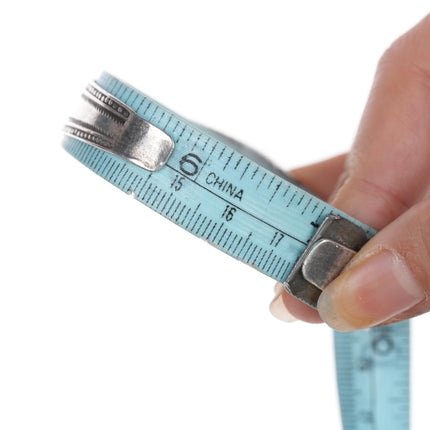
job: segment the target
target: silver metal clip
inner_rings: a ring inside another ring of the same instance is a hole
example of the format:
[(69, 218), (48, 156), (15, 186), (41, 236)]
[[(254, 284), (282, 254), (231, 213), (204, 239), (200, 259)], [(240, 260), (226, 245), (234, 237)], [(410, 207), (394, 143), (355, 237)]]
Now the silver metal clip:
[(174, 141), (170, 136), (138, 115), (128, 106), (93, 82), (88, 85), (82, 96), (82, 103), (76, 115), (70, 118), (64, 129), (65, 134), (118, 156), (147, 170), (155, 171), (163, 167), (169, 158), (174, 148)]
[(363, 229), (346, 219), (338, 215), (330, 214), (324, 220), (312, 238), (304, 252), (298, 260), (284, 283), (286, 290), (299, 299), (310, 306), (316, 308), (319, 296), (324, 288), (334, 279), (338, 276), (345, 266), (355, 254), (364, 244), (367, 240), (367, 236)]

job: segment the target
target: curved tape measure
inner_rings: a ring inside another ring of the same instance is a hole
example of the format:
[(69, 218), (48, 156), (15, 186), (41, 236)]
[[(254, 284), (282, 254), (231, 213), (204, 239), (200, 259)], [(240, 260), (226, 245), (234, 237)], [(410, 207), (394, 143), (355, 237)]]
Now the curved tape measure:
[[(105, 179), (162, 215), (228, 254), (283, 283), (288, 291), (314, 308), (323, 288), (336, 276), (353, 255), (375, 231), (317, 198), (279, 170), (264, 158), (231, 139), (186, 120), (109, 74), (103, 73), (97, 81), (88, 85), (83, 94), (81, 107), (75, 116), (71, 117), (65, 127), (64, 147), (73, 156)], [(340, 400), (344, 429), (377, 429), (404, 430), (409, 428), (409, 322), (396, 324), (353, 333), (335, 333), (336, 354)]]

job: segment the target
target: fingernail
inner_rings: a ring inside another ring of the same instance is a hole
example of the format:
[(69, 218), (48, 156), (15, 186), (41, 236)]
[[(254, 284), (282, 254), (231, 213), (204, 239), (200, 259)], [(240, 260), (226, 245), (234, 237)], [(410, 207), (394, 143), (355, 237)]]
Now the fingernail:
[(278, 282), (275, 286), (275, 296), (270, 305), (269, 309), (273, 316), (278, 319), (285, 322), (292, 322), (297, 320), (286, 308), (282, 298), (282, 294), (284, 290), (284, 288), (282, 284)]
[(318, 303), (318, 310), (323, 320), (334, 329), (340, 331), (351, 331), (374, 326), (384, 322), (411, 308), (426, 298), (425, 293), (401, 257), (396, 255), (389, 251), (383, 251), (376, 255), (372, 255), (354, 265), (328, 285), (320, 297)]

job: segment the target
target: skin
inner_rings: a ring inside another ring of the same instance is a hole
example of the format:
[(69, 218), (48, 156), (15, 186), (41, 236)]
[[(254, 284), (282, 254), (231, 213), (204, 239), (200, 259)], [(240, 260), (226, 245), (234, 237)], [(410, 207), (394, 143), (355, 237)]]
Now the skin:
[[(290, 173), (305, 185), (334, 206), (378, 230), (378, 234), (368, 242), (352, 261), (342, 275), (323, 292), (317, 312), (283, 291), (281, 297), (283, 306), (298, 319), (312, 323), (325, 321), (335, 329), (348, 331), (410, 318), (430, 311), (430, 189), (430, 14), (391, 45), (380, 59), (371, 91), (351, 152), (316, 164), (294, 170)], [(390, 280), (392, 275), (411, 294), (405, 298), (404, 306), (394, 301), (394, 296), (399, 301), (403, 296), (385, 289), (384, 297), (380, 297), (375, 293), (381, 280)], [(355, 279), (363, 279), (363, 284), (345, 293), (352, 279), (350, 275), (359, 272)], [(388, 268), (392, 268), (390, 273), (378, 273)], [(394, 263), (380, 264), (385, 255), (385, 260)]]

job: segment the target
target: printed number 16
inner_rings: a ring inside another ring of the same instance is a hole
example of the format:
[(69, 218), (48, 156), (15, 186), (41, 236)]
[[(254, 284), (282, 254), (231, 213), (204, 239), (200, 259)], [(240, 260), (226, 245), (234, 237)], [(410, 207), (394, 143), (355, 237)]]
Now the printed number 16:
[(237, 208), (227, 205), (224, 211), (221, 216), (221, 218), (225, 218), (227, 222), (228, 221), (231, 221), (233, 218), (234, 214), (237, 210)]

